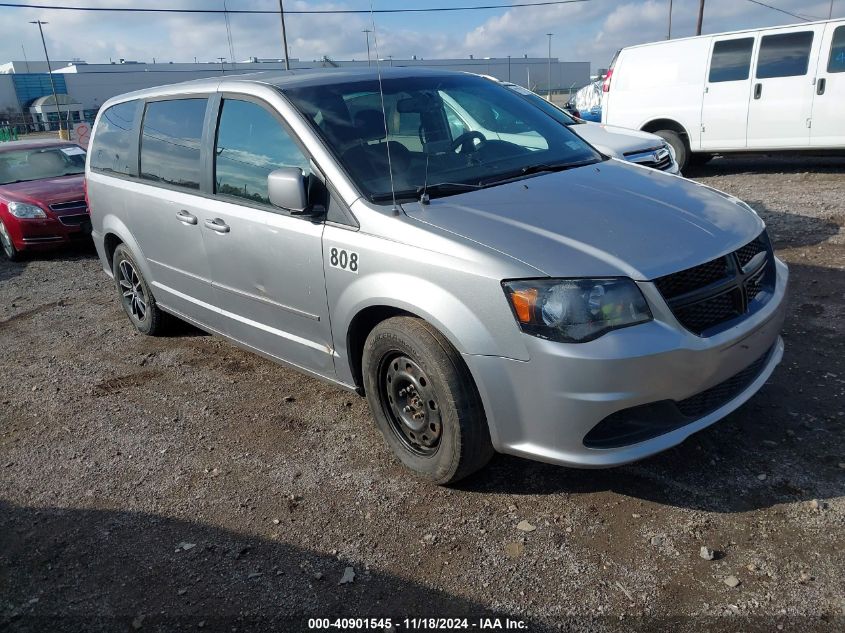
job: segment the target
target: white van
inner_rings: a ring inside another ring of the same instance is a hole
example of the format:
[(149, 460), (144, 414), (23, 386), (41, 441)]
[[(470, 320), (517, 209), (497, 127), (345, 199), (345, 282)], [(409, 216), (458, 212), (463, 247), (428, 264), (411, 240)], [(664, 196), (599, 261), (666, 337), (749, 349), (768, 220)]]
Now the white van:
[(845, 20), (841, 19), (672, 40), (624, 48), (617, 55), (605, 80), (602, 122), (652, 132), (666, 139), (675, 149), (678, 164), (682, 170), (686, 162), (704, 162), (715, 153), (784, 150), (845, 150)]

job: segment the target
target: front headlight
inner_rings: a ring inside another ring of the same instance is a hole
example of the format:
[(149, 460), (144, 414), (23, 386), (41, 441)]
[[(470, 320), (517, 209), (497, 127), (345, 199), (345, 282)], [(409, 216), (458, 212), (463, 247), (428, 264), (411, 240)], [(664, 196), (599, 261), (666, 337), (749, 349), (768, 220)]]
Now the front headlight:
[(649, 308), (640, 290), (632, 280), (627, 278), (607, 278), (603, 279), (540, 279), (505, 281), (502, 285), (520, 327), (523, 332), (542, 338), (560, 342), (579, 343), (592, 340), (609, 331), (649, 321), (653, 318)]
[(46, 218), (47, 216), (43, 209), (39, 207), (19, 202), (8, 202), (8, 208), (11, 214), (19, 218), (31, 219), (38, 218)]

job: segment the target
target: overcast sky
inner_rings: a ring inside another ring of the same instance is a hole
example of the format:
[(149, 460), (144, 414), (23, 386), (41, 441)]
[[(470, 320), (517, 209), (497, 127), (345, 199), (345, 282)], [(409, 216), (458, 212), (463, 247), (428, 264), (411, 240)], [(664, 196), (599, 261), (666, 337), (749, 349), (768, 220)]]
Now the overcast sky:
[[(575, 4), (542, 7), (418, 14), (375, 15), (380, 57), (454, 57), (547, 56), (547, 32), (553, 32), (552, 55), (566, 61), (591, 61), (593, 69), (606, 66), (617, 48), (667, 37), (669, 0), (591, 0)], [(23, 59), (22, 45), (30, 61), (44, 59), (37, 28), (27, 22), (39, 18), (50, 23), (44, 27), (50, 54), (53, 59), (83, 59), (89, 62), (106, 62), (120, 58), (142, 61), (209, 61), (230, 56), (223, 14), (131, 14), (0, 8), (0, 62)], [(286, 18), (290, 56), (311, 60), (327, 55), (339, 59), (366, 59), (366, 41), (361, 29), (372, 28), (369, 15), (290, 15)], [(704, 33), (800, 22), (798, 18), (743, 0), (707, 0), (704, 21)], [(236, 61), (250, 57), (281, 58), (280, 19), (273, 15), (229, 15)], [(223, 8), (224, 0), (39, 0), (43, 4), (90, 6), (137, 6), (177, 8)], [(813, 19), (827, 19), (831, 0), (764, 0), (768, 4)], [(693, 35), (699, 0), (674, 0), (672, 36)], [(373, 0), (375, 8), (460, 6), (503, 3), (489, 0)], [(306, 1), (285, 0), (285, 9), (369, 8), (369, 0)], [(278, 9), (277, 0), (225, 0), (228, 9)], [(833, 17), (845, 17), (845, 0), (833, 0)]]

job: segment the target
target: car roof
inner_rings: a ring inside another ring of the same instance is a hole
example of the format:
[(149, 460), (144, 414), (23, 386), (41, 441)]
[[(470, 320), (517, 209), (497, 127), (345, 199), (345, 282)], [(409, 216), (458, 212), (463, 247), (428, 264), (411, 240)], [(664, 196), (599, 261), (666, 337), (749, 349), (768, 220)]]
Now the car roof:
[(108, 107), (117, 103), (135, 99), (163, 97), (193, 91), (204, 91), (215, 92), (224, 81), (228, 86), (239, 83), (254, 83), (274, 86), (283, 90), (290, 88), (334, 85), (354, 81), (368, 81), (384, 79), (433, 76), (465, 76), (473, 74), (463, 72), (432, 68), (408, 67), (373, 66), (367, 67), (312, 68), (283, 71), (267, 71), (251, 73), (222, 75), (139, 90), (114, 97), (105, 102), (102, 107)]
[(22, 140), (7, 142), (0, 144), (0, 153), (8, 151), (33, 149), (55, 147), (79, 147), (76, 143), (54, 139), (32, 139), (30, 140)]

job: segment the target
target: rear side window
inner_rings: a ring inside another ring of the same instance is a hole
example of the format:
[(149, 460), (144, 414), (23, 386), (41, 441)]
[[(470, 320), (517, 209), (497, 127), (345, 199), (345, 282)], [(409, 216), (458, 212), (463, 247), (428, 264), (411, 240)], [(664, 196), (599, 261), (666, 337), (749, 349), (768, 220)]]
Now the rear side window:
[(839, 26), (834, 30), (831, 47), (830, 55), (826, 72), (833, 73), (845, 72), (845, 26)]
[(754, 38), (742, 38), (740, 39), (723, 40), (715, 42), (712, 55), (709, 76), (709, 82), (713, 83), (743, 80), (748, 79), (751, 62), (752, 51), (754, 42)]
[(215, 150), (215, 193), (244, 198), (260, 204), (270, 205), (267, 178), (270, 172), (281, 167), (300, 167), (307, 176), (310, 170), (309, 161), (283, 126), (270, 112), (257, 104), (239, 100), (225, 99), (220, 117)]
[(135, 139), (133, 133), (141, 107), (141, 101), (129, 101), (112, 106), (105, 110), (99, 119), (90, 152), (91, 156), (91, 167), (96, 169), (124, 175), (134, 175), (137, 167), (137, 157), (132, 152)]
[(200, 149), (207, 98), (191, 98), (151, 102), (147, 104), (142, 127), (140, 154), (141, 178), (189, 189), (199, 189), (201, 169)]
[(808, 69), (809, 59), (814, 33), (810, 31), (770, 35), (762, 37), (756, 75), (757, 78), (769, 78), (806, 75)]

